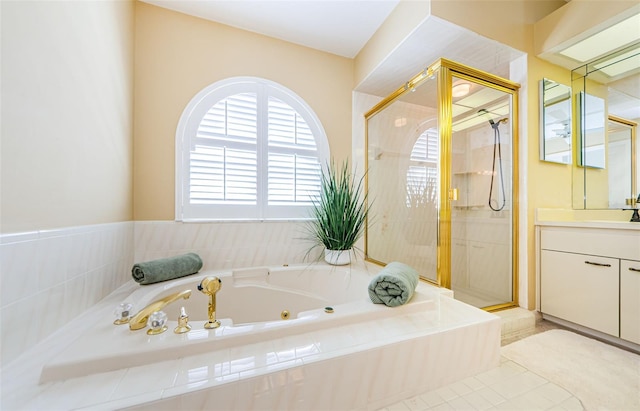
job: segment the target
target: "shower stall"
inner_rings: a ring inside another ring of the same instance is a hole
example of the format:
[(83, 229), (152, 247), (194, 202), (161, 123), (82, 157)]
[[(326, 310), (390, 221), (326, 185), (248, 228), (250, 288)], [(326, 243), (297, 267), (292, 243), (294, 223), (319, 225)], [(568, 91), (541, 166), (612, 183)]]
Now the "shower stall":
[(517, 154), (518, 83), (444, 59), (440, 59), (408, 81), (366, 113), (366, 183), (370, 214), (365, 235), (365, 259), (382, 264), (399, 260), (415, 267), (425, 280), (454, 290), (454, 298), (478, 307), (495, 310), (517, 305)]

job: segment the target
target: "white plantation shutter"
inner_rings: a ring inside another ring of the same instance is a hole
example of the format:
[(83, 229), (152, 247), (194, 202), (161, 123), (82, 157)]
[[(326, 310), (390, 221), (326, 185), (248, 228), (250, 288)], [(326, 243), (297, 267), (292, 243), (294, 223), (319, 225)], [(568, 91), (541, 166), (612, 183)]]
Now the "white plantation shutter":
[(241, 204), (256, 205), (257, 199), (257, 93), (244, 93), (231, 96), (219, 101), (206, 112), (198, 126), (195, 138), (195, 147), (191, 151), (189, 170), (190, 177), (189, 192), (189, 202), (193, 204)]
[(284, 102), (270, 95), (268, 102), (268, 205), (311, 205), (311, 198), (318, 196), (320, 189), (320, 170), (321, 166), (318, 160), (315, 139), (307, 123), (297, 111)]
[(253, 78), (237, 78), (212, 85), (192, 99), (181, 118), (177, 134), (177, 191), (176, 218), (180, 220), (197, 219), (261, 219), (310, 217), (311, 197), (319, 193), (321, 165), (326, 163), (328, 158), (328, 146), (325, 134), (317, 118), (299, 97), (275, 83)]

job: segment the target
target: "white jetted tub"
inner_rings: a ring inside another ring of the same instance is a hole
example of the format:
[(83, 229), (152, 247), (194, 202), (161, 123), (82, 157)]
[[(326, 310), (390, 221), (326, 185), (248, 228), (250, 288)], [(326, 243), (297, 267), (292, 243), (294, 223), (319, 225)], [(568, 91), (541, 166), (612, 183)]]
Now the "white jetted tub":
[[(190, 289), (193, 295), (187, 300), (178, 300), (165, 308), (169, 318), (168, 331), (150, 336), (143, 330), (131, 331), (127, 325), (114, 325), (107, 306), (85, 312), (73, 321), (84, 331), (61, 351), (59, 349), (44, 366), (40, 378), (43, 390), (26, 408), (40, 409), (67, 398), (95, 391), (97, 382), (103, 395), (84, 401), (88, 409), (119, 409), (142, 410), (173, 409), (288, 409), (311, 410), (342, 409), (376, 409), (485, 371), (499, 364), (500, 340), (500, 321), (498, 317), (450, 298), (450, 291), (420, 282), (412, 299), (407, 304), (394, 308), (370, 302), (367, 286), (381, 268), (371, 264), (334, 267), (319, 263), (312, 265), (259, 268), (203, 273), (146, 287), (130, 282), (113, 294), (127, 298), (106, 298), (115, 305), (125, 301), (136, 304), (135, 311), (164, 296)], [(217, 294), (217, 317), (221, 322), (219, 329), (206, 329), (208, 297), (196, 289), (202, 279), (212, 274), (222, 279), (222, 287)], [(173, 332), (182, 305), (190, 318), (191, 331), (180, 335)], [(283, 310), (291, 312), (287, 320), (280, 318)], [(325, 311), (327, 306), (334, 308), (332, 314)], [(135, 290), (129, 294), (120, 291)]]
[[(370, 302), (367, 287), (374, 275), (361, 268), (316, 264), (278, 267), (262, 267), (214, 272), (208, 271), (166, 282), (141, 286), (125, 300), (134, 304), (134, 313), (156, 300), (186, 290), (192, 290), (189, 299), (179, 299), (163, 308), (168, 317), (168, 330), (159, 335), (147, 335), (146, 328), (132, 332), (127, 325), (113, 325), (113, 318), (96, 318), (94, 326), (59, 355), (44, 366), (41, 376), (41, 382), (64, 379), (147, 364), (220, 349), (239, 346), (323, 328), (383, 318), (404, 313), (434, 309), (438, 293), (420, 285), (407, 305), (392, 308)], [(198, 285), (206, 276), (216, 276), (222, 280), (222, 286), (216, 295), (216, 318), (222, 325), (215, 329), (205, 329), (204, 324), (208, 319), (209, 296), (198, 290)], [(183, 334), (174, 333), (182, 306), (186, 310), (192, 330)], [(287, 319), (283, 319), (283, 311), (288, 311)]]
[(310, 266), (280, 267), (263, 267), (234, 270), (230, 272), (214, 273), (208, 272), (173, 281), (152, 292), (142, 289), (132, 295), (131, 299), (140, 308), (156, 299), (188, 289), (192, 290), (192, 296), (186, 300), (180, 300), (167, 307), (172, 320), (176, 320), (180, 307), (184, 306), (193, 326), (202, 328), (202, 322), (208, 319), (207, 311), (209, 296), (197, 290), (197, 284), (206, 276), (215, 275), (222, 280), (222, 287), (216, 294), (216, 316), (227, 326), (235, 326), (243, 324), (269, 322), (282, 320), (282, 312), (287, 310), (290, 314), (289, 319), (314, 316), (318, 310), (328, 306), (334, 306), (368, 300), (367, 287), (371, 277), (365, 272), (348, 268), (319, 265)]

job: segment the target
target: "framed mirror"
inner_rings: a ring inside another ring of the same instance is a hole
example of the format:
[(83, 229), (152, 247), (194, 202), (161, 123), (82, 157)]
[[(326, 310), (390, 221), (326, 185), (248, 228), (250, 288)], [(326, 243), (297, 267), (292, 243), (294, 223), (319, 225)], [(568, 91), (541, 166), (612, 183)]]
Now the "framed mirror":
[(571, 89), (570, 87), (546, 78), (540, 81), (540, 159), (544, 161), (566, 164), (571, 164), (572, 160), (572, 124)]

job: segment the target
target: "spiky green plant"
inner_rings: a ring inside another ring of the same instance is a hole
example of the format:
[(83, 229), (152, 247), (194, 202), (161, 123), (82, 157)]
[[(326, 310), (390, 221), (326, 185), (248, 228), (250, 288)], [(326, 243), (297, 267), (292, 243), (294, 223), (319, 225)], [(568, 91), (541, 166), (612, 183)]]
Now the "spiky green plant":
[(309, 222), (308, 229), (314, 243), (312, 249), (318, 246), (323, 246), (329, 250), (350, 250), (363, 235), (368, 214), (367, 201), (367, 195), (363, 193), (363, 186), (364, 176), (355, 180), (350, 171), (349, 161), (345, 161), (338, 170), (333, 161), (321, 173), (321, 187), (319, 196), (312, 199), (314, 206), (312, 213), (313, 220)]

